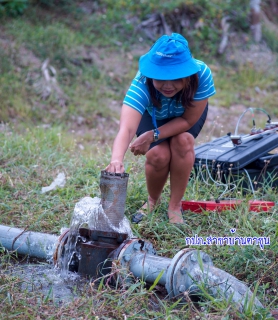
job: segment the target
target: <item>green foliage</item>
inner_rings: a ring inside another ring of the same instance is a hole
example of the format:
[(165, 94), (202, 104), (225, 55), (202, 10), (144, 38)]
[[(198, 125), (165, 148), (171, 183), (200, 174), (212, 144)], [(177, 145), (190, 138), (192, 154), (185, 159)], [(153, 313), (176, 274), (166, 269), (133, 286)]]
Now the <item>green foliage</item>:
[(29, 0), (0, 0), (0, 16), (2, 14), (14, 17), (20, 15), (25, 11), (29, 4)]
[(12, 71), (12, 64), (10, 59), (6, 53), (1, 50), (0, 53), (0, 72), (2, 75), (6, 73), (10, 73), (8, 72)]
[[(71, 0), (28, 0), (31, 2), (30, 7), (31, 10), (31, 7), (36, 10), (36, 9), (48, 12), (51, 16), (51, 13), (56, 13), (66, 15), (64, 16), (70, 15), (74, 17), (79, 14), (78, 13), (79, 11), (78, 6), (80, 2), (79, 1)], [(30, 13), (26, 11), (26, 15), (30, 16)], [(35, 17), (31, 18), (34, 19)], [(29, 11), (32, 12), (32, 10)]]
[(79, 43), (78, 35), (73, 32), (62, 23), (57, 22), (50, 25), (41, 25), (35, 26), (31, 24), (25, 23), (21, 20), (16, 20), (18, 21), (13, 21), (9, 24), (7, 24), (7, 29), (9, 33), (17, 37), (18, 41), (25, 44), (27, 48), (31, 50), (37, 56), (42, 59), (50, 59), (52, 63), (62, 68), (69, 65), (69, 56), (68, 52), (72, 46), (77, 46)]
[(277, 37), (278, 33), (277, 31), (275, 32), (271, 30), (266, 29), (268, 28), (263, 27), (263, 37), (270, 49), (274, 52), (278, 53), (278, 46)]
[(228, 16), (233, 28), (233, 29), (239, 31), (239, 30), (243, 31), (247, 31), (250, 25), (250, 21), (249, 21), (248, 17), (250, 13), (250, 1), (248, 0), (237, 0), (233, 1), (229, 0), (230, 1), (221, 2), (221, 9), (223, 16)]
[(154, 11), (158, 11), (162, 10), (163, 11), (169, 9), (173, 9), (183, 3), (182, 2), (181, 0), (172, 1), (170, 2), (166, 0), (163, 0), (158, 2), (154, 0), (150, 0), (148, 1), (144, 0), (140, 1), (128, 0), (121, 0), (117, 1), (109, 0), (105, 0), (103, 1), (99, 1), (99, 5), (109, 10), (112, 10), (118, 12), (129, 12), (130, 14), (134, 14), (138, 15), (138, 17), (142, 18), (154, 12)]
[(63, 7), (68, 6), (74, 3), (74, 0), (31, 0), (33, 4), (37, 4), (40, 5), (47, 7)]

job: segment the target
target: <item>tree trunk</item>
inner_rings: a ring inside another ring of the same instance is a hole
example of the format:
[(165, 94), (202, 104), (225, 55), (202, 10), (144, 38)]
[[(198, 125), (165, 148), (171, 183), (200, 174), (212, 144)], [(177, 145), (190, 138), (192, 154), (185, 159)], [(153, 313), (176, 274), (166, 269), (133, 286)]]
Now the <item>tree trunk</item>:
[(260, 42), (262, 35), (261, 29), (260, 14), (261, 11), (260, 6), (261, 1), (259, 0), (250, 0), (250, 4), (251, 22), (251, 30), (253, 37), (254, 41), (259, 42)]

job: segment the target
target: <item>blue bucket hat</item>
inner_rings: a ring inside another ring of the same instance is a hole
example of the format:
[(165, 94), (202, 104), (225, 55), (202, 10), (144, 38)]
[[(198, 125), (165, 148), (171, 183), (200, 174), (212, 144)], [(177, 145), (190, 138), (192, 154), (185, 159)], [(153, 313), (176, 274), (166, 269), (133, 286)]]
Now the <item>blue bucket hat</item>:
[(139, 71), (146, 77), (158, 80), (173, 80), (181, 78), (187, 77), (196, 73), (200, 70), (200, 67), (192, 56), (189, 48), (187, 40), (181, 35), (173, 32), (171, 36), (164, 35), (157, 40), (148, 52), (144, 55), (140, 57), (139, 64)]

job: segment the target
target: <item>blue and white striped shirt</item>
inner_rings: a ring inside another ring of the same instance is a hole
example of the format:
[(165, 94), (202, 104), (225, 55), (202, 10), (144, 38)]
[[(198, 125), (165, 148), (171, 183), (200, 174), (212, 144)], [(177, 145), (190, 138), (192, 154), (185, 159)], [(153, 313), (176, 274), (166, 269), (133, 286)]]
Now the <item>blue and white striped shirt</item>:
[[(146, 82), (146, 78), (138, 71), (129, 88), (124, 99), (123, 103), (138, 111), (142, 116), (146, 109), (149, 113), (151, 116), (152, 114), (153, 105), (151, 101), (150, 96)], [(208, 66), (202, 61), (196, 60), (196, 62), (200, 65), (201, 69), (198, 73), (199, 83), (198, 88), (193, 99), (193, 100), (198, 101), (205, 99), (215, 94), (215, 89), (213, 79), (211, 72)], [(185, 110), (181, 103), (176, 101), (176, 99), (168, 98), (164, 96), (159, 92), (158, 92), (162, 107), (160, 109), (156, 108), (156, 119), (160, 120), (163, 119), (181, 116)]]

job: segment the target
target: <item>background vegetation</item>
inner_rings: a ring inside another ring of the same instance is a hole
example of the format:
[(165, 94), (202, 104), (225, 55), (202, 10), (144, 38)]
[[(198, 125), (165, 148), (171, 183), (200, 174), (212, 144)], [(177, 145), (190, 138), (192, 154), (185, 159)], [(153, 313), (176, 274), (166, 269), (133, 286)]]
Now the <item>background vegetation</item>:
[[(188, 39), (193, 55), (209, 64), (213, 72), (218, 94), (209, 100), (215, 121), (208, 123), (199, 141), (206, 141), (220, 134), (219, 127), (224, 126), (225, 131), (234, 130), (236, 123), (235, 110), (242, 111), (249, 107), (263, 108), (276, 119), (278, 98), (277, 65), (278, 40), (276, 6), (274, 1), (263, 1), (262, 40), (259, 44), (253, 41), (250, 30), (249, 1), (192, 0), (188, 1), (153, 1), (113, 0), (91, 1), (22, 0), (18, 1), (0, 1), (0, 224), (49, 233), (59, 234), (62, 227), (68, 227), (76, 202), (86, 196), (100, 196), (99, 185), (100, 170), (109, 162), (111, 145), (117, 129), (121, 103), (128, 84), (136, 72), (138, 59), (160, 34), (161, 28), (147, 28), (153, 18), (161, 14), (172, 31), (181, 33)], [(32, 292), (22, 289), (22, 280), (7, 273), (14, 263), (13, 256), (1, 249), (0, 294), (0, 318), (8, 319), (194, 319), (266, 319), (278, 307), (277, 292), (278, 286), (277, 277), (277, 208), (270, 212), (249, 212), (246, 203), (235, 210), (222, 213), (206, 212), (199, 214), (185, 213), (186, 225), (178, 227), (168, 224), (166, 211), (169, 191), (166, 187), (161, 205), (154, 214), (139, 225), (132, 225), (134, 234), (152, 242), (159, 255), (172, 257), (185, 246), (184, 237), (197, 235), (204, 237), (209, 235), (226, 236), (231, 228), (236, 228), (239, 236), (269, 236), (272, 244), (263, 250), (255, 246), (210, 246), (200, 248), (211, 256), (215, 265), (247, 283), (253, 291), (258, 284), (257, 296), (267, 309), (258, 311), (248, 307), (242, 314), (223, 300), (205, 300), (196, 305), (190, 300), (178, 304), (163, 298), (158, 292), (148, 291), (140, 281), (126, 291), (116, 290), (106, 286), (98, 288), (87, 286), (79, 297), (70, 303), (57, 304), (51, 296), (43, 297), (35, 285)], [(126, 211), (128, 219), (143, 204), (147, 196), (143, 171), (144, 158), (135, 158), (127, 154), (125, 166), (130, 175)], [(217, 197), (222, 191), (213, 184), (205, 185), (199, 176), (191, 179), (185, 199), (208, 199)], [(66, 172), (66, 186), (46, 194), (41, 194), (41, 188), (50, 184), (60, 171)], [(223, 31), (221, 25), (222, 17), (229, 17), (229, 42), (224, 54), (219, 55), (218, 50)], [(256, 197), (277, 202), (276, 189), (267, 186), (256, 191)], [(267, 118), (262, 113), (257, 113), (257, 119), (263, 126)], [(243, 130), (250, 131), (251, 121), (249, 117)], [(251, 200), (255, 195), (250, 191), (244, 197)], [(232, 195), (242, 199), (241, 190)], [(223, 112), (229, 117), (216, 117)]]

